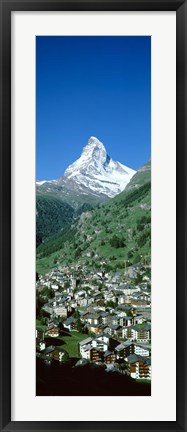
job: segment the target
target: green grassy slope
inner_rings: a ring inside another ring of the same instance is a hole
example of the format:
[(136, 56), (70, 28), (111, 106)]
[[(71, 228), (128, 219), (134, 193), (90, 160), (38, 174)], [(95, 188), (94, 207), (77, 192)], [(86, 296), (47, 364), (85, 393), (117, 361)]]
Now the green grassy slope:
[(49, 197), (58, 199), (58, 200), (68, 204), (75, 210), (77, 210), (82, 206), (86, 204), (89, 205), (93, 206), (93, 207), (105, 201), (107, 201), (108, 198), (105, 196), (95, 196), (88, 192), (86, 195), (86, 191), (84, 194), (70, 188), (68, 188), (64, 185), (63, 187), (59, 185), (45, 183), (39, 187), (37, 187), (37, 196), (50, 198)]
[(135, 188), (138, 188), (144, 184), (150, 181), (151, 181), (151, 161), (149, 161), (139, 169), (132, 178), (131, 180), (126, 187), (126, 192), (131, 190)]
[(141, 256), (150, 255), (151, 237), (151, 197), (150, 164), (148, 169), (140, 169), (130, 181), (134, 184), (112, 199), (93, 210), (87, 211), (80, 216), (79, 220), (72, 225), (59, 235), (50, 239), (46, 244), (39, 247), (37, 255), (37, 271), (43, 273), (48, 272), (50, 268), (54, 267), (54, 263), (59, 264), (65, 262), (69, 263), (79, 261), (91, 268), (99, 267), (102, 259), (108, 269), (118, 270), (124, 268), (124, 259), (132, 263), (136, 263), (141, 260)]

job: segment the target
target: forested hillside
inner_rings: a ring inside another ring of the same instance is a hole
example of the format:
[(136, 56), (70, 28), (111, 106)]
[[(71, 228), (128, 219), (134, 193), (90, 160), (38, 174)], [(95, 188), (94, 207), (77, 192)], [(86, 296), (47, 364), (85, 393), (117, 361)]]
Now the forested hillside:
[(74, 213), (73, 208), (69, 204), (65, 203), (58, 199), (54, 197), (49, 196), (37, 195), (36, 202), (36, 244), (37, 246), (43, 242), (47, 238), (65, 228), (66, 225), (72, 221)]

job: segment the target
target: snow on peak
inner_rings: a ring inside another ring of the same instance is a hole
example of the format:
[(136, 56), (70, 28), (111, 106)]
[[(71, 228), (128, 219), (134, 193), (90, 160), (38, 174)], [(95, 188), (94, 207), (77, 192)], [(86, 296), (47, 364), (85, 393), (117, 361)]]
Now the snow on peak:
[(73, 181), (77, 184), (81, 185), (89, 189), (94, 193), (107, 195), (109, 197), (113, 197), (122, 191), (135, 173), (135, 171), (125, 166), (118, 162), (113, 161), (107, 153), (104, 144), (95, 137), (91, 136), (88, 141), (87, 145), (83, 149), (82, 153), (79, 159), (77, 160), (67, 168), (64, 174), (64, 179)]
[(58, 183), (58, 180), (45, 180), (41, 181), (36, 181), (36, 186), (40, 187), (41, 186), (45, 184), (50, 185), (54, 183)]
[(103, 148), (105, 149), (104, 145), (100, 140), (93, 136), (91, 136), (88, 141), (87, 145), (83, 148), (87, 148), (89, 147), (90, 149), (96, 147), (104, 149)]
[(36, 185), (40, 186), (47, 182), (48, 181), (45, 180), (41, 181), (36, 181)]
[(95, 137), (90, 137), (87, 144), (83, 149), (81, 156), (82, 160), (82, 162), (86, 160), (87, 162), (88, 163), (92, 161), (94, 161), (97, 165), (105, 162), (107, 158), (107, 153), (105, 147), (101, 141), (100, 141)]
[(89, 137), (87, 145), (91, 144), (102, 145), (103, 147), (103, 144), (98, 138), (94, 136), (90, 136), (90, 139)]

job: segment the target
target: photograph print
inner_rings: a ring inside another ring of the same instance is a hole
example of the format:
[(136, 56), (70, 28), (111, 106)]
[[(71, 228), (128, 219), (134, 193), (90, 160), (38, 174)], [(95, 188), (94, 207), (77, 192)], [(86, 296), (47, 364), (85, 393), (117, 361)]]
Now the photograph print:
[(36, 43), (36, 396), (151, 396), (151, 36), (36, 36)]

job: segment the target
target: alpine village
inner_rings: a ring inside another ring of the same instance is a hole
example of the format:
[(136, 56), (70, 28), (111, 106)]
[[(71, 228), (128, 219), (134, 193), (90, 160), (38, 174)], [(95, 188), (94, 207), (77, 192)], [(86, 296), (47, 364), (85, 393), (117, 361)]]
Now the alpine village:
[(67, 395), (106, 396), (118, 395), (147, 396), (151, 395), (151, 162), (148, 161), (136, 171), (111, 159), (102, 143), (95, 137), (91, 136), (79, 159), (67, 168), (63, 176), (56, 180), (36, 182), (36, 395)]

